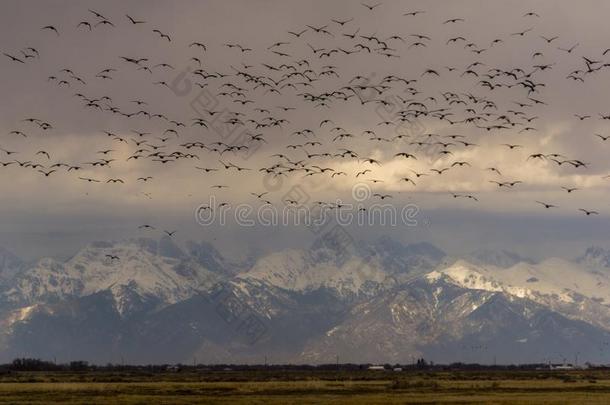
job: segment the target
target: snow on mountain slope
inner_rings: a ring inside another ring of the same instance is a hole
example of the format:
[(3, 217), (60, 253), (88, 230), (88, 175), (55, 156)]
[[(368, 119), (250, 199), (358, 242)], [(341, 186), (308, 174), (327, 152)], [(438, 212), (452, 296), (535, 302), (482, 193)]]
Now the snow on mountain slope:
[[(205, 270), (193, 268), (191, 263), (184, 263), (179, 259), (158, 255), (143, 249), (136, 243), (128, 243), (95, 248), (89, 247), (82, 250), (65, 264), (67, 273), (78, 279), (82, 280), (84, 287), (81, 294), (88, 295), (98, 291), (109, 289), (114, 290), (121, 286), (134, 285), (141, 295), (154, 295), (167, 302), (172, 303), (187, 297), (210, 281), (211, 274)], [(106, 255), (117, 255), (121, 260), (109, 259)]]
[(504, 281), (529, 287), (542, 293), (559, 295), (569, 292), (574, 292), (590, 298), (599, 300), (610, 305), (610, 274), (603, 274), (591, 272), (584, 268), (572, 262), (560, 259), (548, 259), (536, 265), (522, 263), (510, 268), (506, 274), (499, 272), (498, 277)]
[(464, 261), (458, 261), (451, 266), (443, 270), (430, 273), (426, 276), (428, 280), (437, 280), (443, 277), (447, 278), (456, 285), (464, 288), (494, 292), (502, 292), (518, 298), (525, 298), (544, 306), (571, 319), (581, 320), (600, 328), (610, 331), (610, 309), (609, 302), (610, 292), (608, 288), (610, 284), (610, 278), (603, 274), (591, 272), (575, 263), (559, 259), (549, 259), (535, 265), (524, 263), (520, 263), (508, 269), (502, 269), (476, 266)]
[(64, 264), (53, 259), (47, 258), (38, 261), (31, 267), (16, 277), (11, 288), (6, 291), (3, 295), (4, 300), (15, 305), (30, 305), (38, 302), (52, 300), (58, 300), (79, 294), (83, 287), (82, 281), (65, 272)]
[(523, 289), (502, 283), (493, 277), (497, 273), (490, 271), (486, 268), (480, 267), (461, 260), (459, 260), (451, 266), (441, 271), (435, 271), (427, 275), (426, 278), (431, 281), (440, 279), (442, 275), (448, 276), (455, 284), (468, 289), (496, 292), (506, 291), (517, 296), (522, 297), (526, 294)]
[(261, 280), (273, 286), (289, 290), (304, 292), (324, 288), (336, 291), (341, 296), (371, 296), (387, 288), (401, 283), (434, 269), (445, 256), (444, 252), (430, 244), (424, 243), (405, 245), (387, 237), (383, 237), (370, 244), (360, 243), (352, 254), (346, 254), (329, 244), (314, 245), (310, 250), (286, 250), (270, 254), (257, 261), (250, 271), (240, 275), (241, 278)]
[(468, 321), (478, 310), (491, 302), (494, 298), (502, 293), (463, 288), (447, 281), (450, 277), (441, 273), (432, 273), (430, 277), (418, 280), (366, 301), (353, 308), (346, 320), (328, 331), (325, 335), (311, 341), (301, 354), (304, 361), (311, 362), (328, 362), (335, 354), (347, 362), (356, 360), (372, 362), (395, 361), (409, 362), (412, 357), (420, 357), (424, 355), (422, 348), (431, 345), (458, 340), (476, 330), (480, 330), (486, 326), (480, 321), (471, 325)]
[[(553, 355), (559, 350), (570, 352), (578, 349), (588, 357), (599, 356), (598, 345), (610, 336), (608, 328), (599, 328), (578, 318), (565, 316), (527, 297), (521, 298), (506, 291), (513, 289), (477, 273), (476, 268), (461, 262), (446, 271), (436, 271), (364, 301), (353, 307), (344, 321), (327, 330), (325, 334), (310, 340), (302, 352), (299, 361), (328, 363), (337, 354), (343, 361), (394, 362), (408, 361), (413, 357), (423, 357), (438, 361), (457, 361), (490, 362), (497, 355), (499, 362), (525, 362)], [(513, 292), (525, 292), (518, 287)]]
[(513, 295), (524, 297), (530, 292), (534, 292), (546, 295), (553, 295), (566, 302), (573, 302), (576, 294), (604, 303), (610, 303), (610, 275), (591, 272), (575, 263), (561, 259), (552, 258), (537, 264), (521, 262), (507, 269), (500, 269), (489, 266), (483, 267), (474, 265), (464, 261), (459, 261), (441, 271), (460, 285), (467, 288), (495, 291), (505, 291)]
[[(351, 254), (341, 256), (341, 250), (321, 244), (306, 250), (284, 250), (259, 258), (249, 271), (236, 273), (211, 244), (191, 245), (186, 253), (167, 238), (160, 242), (148, 239), (91, 243), (66, 262), (44, 259), (27, 268), (10, 282), (11, 289), (0, 290), (0, 354), (5, 346), (20, 354), (34, 346), (36, 353), (49, 353), (49, 347), (64, 348), (69, 341), (70, 350), (79, 346), (82, 354), (103, 356), (115, 346), (91, 345), (94, 338), (123, 345), (116, 353), (137, 347), (144, 359), (158, 352), (159, 335), (181, 349), (174, 352), (182, 360), (207, 342), (236, 356), (256, 356), (279, 349), (288, 361), (327, 362), (339, 354), (344, 361), (409, 361), (412, 355), (434, 359), (489, 361), (492, 353), (513, 362), (517, 353), (524, 362), (543, 352), (569, 352), (584, 346), (591, 352), (610, 339), (609, 272), (580, 263), (552, 258), (537, 264), (521, 262), (508, 267), (504, 255), (490, 257), (503, 267), (447, 258), (443, 252), (428, 244), (404, 245), (390, 240), (358, 245)], [(244, 330), (245, 321), (255, 319), (265, 333), (252, 348), (243, 344), (251, 338)]]
[(263, 281), (273, 286), (289, 290), (304, 292), (324, 288), (336, 290), (340, 295), (363, 294), (371, 294), (379, 288), (394, 283), (389, 276), (384, 272), (376, 259), (365, 261), (358, 257), (353, 257), (342, 263), (338, 264), (333, 260), (321, 260), (309, 251), (293, 250), (288, 250), (277, 253), (273, 253), (259, 260), (249, 272), (237, 276), (246, 280), (251, 279)]
[[(90, 295), (100, 291), (110, 290), (115, 298), (118, 311), (123, 313), (134, 299), (153, 299), (166, 304), (173, 304), (211, 286), (219, 277), (186, 258), (169, 257), (158, 254), (157, 248), (162, 247), (167, 251), (167, 241), (162, 245), (149, 240), (133, 240), (120, 243), (99, 242), (90, 244), (65, 263), (49, 259), (41, 260), (17, 278), (15, 285), (6, 294), (8, 301), (20, 305), (29, 305), (40, 302), (61, 300), (71, 297)], [(108, 256), (116, 256), (120, 259), (114, 259)]]

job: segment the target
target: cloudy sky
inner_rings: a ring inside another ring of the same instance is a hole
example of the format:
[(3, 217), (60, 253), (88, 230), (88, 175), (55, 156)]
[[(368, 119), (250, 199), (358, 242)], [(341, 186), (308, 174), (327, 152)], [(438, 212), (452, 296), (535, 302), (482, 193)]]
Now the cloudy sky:
[[(404, 242), (429, 241), (457, 256), (481, 247), (504, 248), (532, 257), (575, 256), (588, 244), (608, 245), (610, 210), (607, 198), (610, 142), (594, 135), (610, 136), (610, 123), (600, 116), (610, 114), (606, 82), (610, 73), (603, 64), (610, 62), (607, 2), (457, 1), (422, 2), (384, 1), (372, 10), (355, 1), (179, 1), (36, 2), (8, 0), (2, 3), (0, 47), (3, 52), (0, 111), (0, 162), (20, 162), (1, 168), (0, 243), (28, 259), (48, 255), (66, 257), (91, 240), (163, 235), (162, 230), (177, 231), (175, 240), (205, 239), (234, 254), (310, 243), (311, 233), (301, 227), (219, 225), (201, 227), (194, 218), (201, 205), (246, 204), (257, 210), (268, 200), (276, 207), (284, 207), (296, 185), (307, 197), (307, 203), (352, 203), (355, 185), (371, 192), (363, 204), (368, 208), (382, 200), (372, 194), (390, 195), (382, 201), (398, 209), (412, 203), (418, 207), (418, 226), (350, 226), (356, 237), (368, 238), (388, 234)], [(81, 169), (68, 171), (65, 166), (46, 176), (57, 162)], [(494, 182), (522, 181), (514, 187), (500, 187)], [(213, 142), (249, 148), (235, 152)], [(137, 230), (142, 223), (156, 226), (156, 231)], [(203, 119), (208, 129), (191, 125), (196, 118)], [(101, 159), (113, 159), (107, 166), (91, 165)], [(415, 155), (417, 159), (395, 156), (403, 151)], [(202, 142), (207, 148), (186, 147), (193, 142)], [(121, 58), (146, 59), (135, 65)], [(544, 159), (527, 159), (531, 154), (544, 154)], [(145, 23), (133, 25), (125, 14)], [(579, 208), (599, 212), (587, 217)], [(352, 150), (358, 157), (337, 155)], [(556, 206), (547, 210), (536, 200)], [(220, 169), (206, 173), (195, 167)], [(578, 168), (568, 161), (588, 163)], [(529, 94), (527, 80), (536, 88)], [(267, 192), (262, 199), (251, 195)], [(442, 175), (433, 172), (449, 167)], [(579, 189), (568, 193), (562, 187)]]

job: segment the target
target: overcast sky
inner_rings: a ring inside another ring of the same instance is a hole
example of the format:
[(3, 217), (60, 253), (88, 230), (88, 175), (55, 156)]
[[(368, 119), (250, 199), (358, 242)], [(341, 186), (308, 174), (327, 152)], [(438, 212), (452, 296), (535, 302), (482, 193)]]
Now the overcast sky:
[[(3, 1), (0, 17), (0, 51), (24, 60), (25, 64), (1, 58), (0, 147), (15, 154), (0, 153), (0, 162), (29, 161), (43, 165), (46, 172), (57, 161), (83, 167), (78, 172), (61, 169), (49, 176), (14, 164), (1, 169), (0, 244), (29, 259), (48, 255), (66, 257), (91, 240), (161, 235), (160, 230), (178, 230), (175, 240), (204, 239), (233, 254), (309, 244), (313, 235), (300, 227), (199, 226), (194, 219), (197, 207), (210, 201), (261, 206), (261, 201), (249, 193), (270, 192), (264, 197), (280, 207), (291, 188), (299, 184), (314, 201), (351, 201), (354, 184), (367, 184), (372, 193), (389, 194), (392, 206), (418, 205), (419, 225), (414, 227), (350, 227), (359, 238), (389, 234), (404, 242), (429, 241), (457, 256), (481, 247), (504, 248), (532, 257), (575, 256), (588, 244), (609, 245), (610, 206), (607, 200), (610, 144), (593, 134), (610, 135), (610, 122), (599, 117), (610, 113), (607, 86), (610, 72), (601, 64), (610, 61), (603, 53), (610, 46), (609, 3), (602, 1), (497, 1), (383, 2), (371, 11), (356, 1), (223, 1), (163, 1)], [(335, 100), (327, 107), (303, 99), (302, 93), (322, 94), (356, 84), (391, 86), (382, 95), (368, 89), (361, 97), (422, 102), (428, 110), (447, 108), (455, 122), (469, 116), (468, 107), (476, 108), (475, 115), (506, 114), (519, 124), (507, 129), (487, 131), (467, 122), (455, 125), (428, 114), (400, 127), (393, 113), (379, 113), (380, 103)], [(250, 128), (250, 133), (262, 133), (265, 141), (247, 143), (253, 153), (226, 153), (220, 158), (250, 171), (224, 170), (217, 153), (180, 147), (186, 142), (233, 142), (232, 134), (190, 126), (196, 116), (214, 120), (205, 110), (242, 112), (241, 120), (286, 119), (282, 127)], [(238, 70), (278, 80), (305, 59), (317, 80), (309, 87), (281, 88), (278, 95), (234, 75)], [(331, 178), (329, 173), (303, 178), (304, 173), (271, 178), (258, 170), (282, 162), (277, 153), (346, 175)], [(516, 82), (509, 77), (482, 77), (492, 69), (508, 70), (522, 68), (539, 87), (529, 96), (546, 104), (533, 104), (523, 86), (483, 88), (479, 80), (491, 80), (494, 84)], [(143, 147), (197, 154), (199, 159), (182, 159), (164, 164), (148, 158), (126, 160), (139, 148), (131, 139), (148, 141)], [(113, 107), (125, 113), (142, 110), (187, 124), (179, 128), (161, 118), (129, 117), (87, 106), (76, 92), (92, 100), (107, 96), (113, 100), (97, 102), (104, 108)], [(451, 155), (438, 154), (442, 147), (418, 147), (408, 142), (431, 140), (426, 134), (436, 134), (432, 139), (455, 142), (445, 136), (458, 134), (476, 147), (450, 146)], [(467, 102), (466, 93), (495, 102), (497, 109), (448, 103), (443, 94), (451, 91)], [(562, 155), (558, 161), (577, 160), (590, 164), (585, 169), (527, 157), (537, 153)], [(356, 151), (361, 159), (307, 158), (306, 153), (339, 153), (342, 148)], [(375, 136), (389, 139), (402, 132), (409, 136), (394, 142), (371, 141), (365, 130), (375, 130)], [(386, 42), (389, 58), (374, 50), (381, 45), (358, 35), (377, 37)], [(152, 74), (119, 57), (148, 58), (140, 65), (150, 67)], [(106, 169), (85, 164), (104, 157), (115, 160)], [(357, 50), (357, 43), (368, 45), (374, 51), (345, 54), (338, 49)], [(286, 146), (317, 140), (323, 145), (288, 150)], [(512, 189), (500, 188), (493, 181), (523, 181)], [(589, 74), (583, 56), (595, 61), (600, 70)], [(217, 95), (231, 91), (226, 82), (243, 89), (244, 95)], [(199, 67), (207, 73), (230, 76), (205, 78), (192, 74)], [(389, 74), (415, 83), (381, 82)], [(156, 225), (158, 232), (143, 232), (136, 228), (145, 223)], [(323, 58), (309, 47), (339, 51)], [(36, 118), (53, 126), (46, 131), (26, 118)], [(307, 139), (292, 132), (308, 128), (316, 132)], [(277, 73), (262, 64), (278, 67), (283, 63), (295, 66)], [(115, 26), (103, 24), (89, 9), (99, 12)], [(417, 161), (394, 156), (405, 151), (416, 154)], [(204, 173), (194, 167), (221, 168), (218, 172)], [(105, 130), (127, 140), (126, 144), (104, 134)], [(599, 215), (585, 216), (578, 208), (598, 211)], [(316, 32), (307, 26), (327, 28), (331, 35)], [(362, 157), (378, 160), (380, 165), (363, 164)], [(147, 22), (133, 26), (124, 15)], [(224, 44), (237, 44), (253, 50), (244, 52)], [(95, 76), (105, 69), (113, 69), (106, 79)], [(352, 138), (333, 140), (340, 133), (353, 134)], [(439, 176), (429, 169), (452, 168)], [(356, 178), (356, 172), (369, 168), (373, 172)], [(456, 161), (466, 161), (470, 166), (450, 167)], [(415, 16), (402, 15), (419, 9), (426, 12)], [(335, 125), (319, 126), (323, 119), (331, 119)], [(546, 210), (537, 200), (558, 206)], [(124, 184), (106, 184), (111, 178), (123, 180)], [(488, 167), (498, 167), (503, 176), (496, 176)], [(582, 81), (566, 77), (576, 70)], [(424, 34), (431, 39), (419, 40), (410, 34)], [(473, 62), (476, 75), (464, 73)], [(170, 36), (171, 41), (161, 38), (155, 29)], [(41, 27), (56, 26), (60, 35)], [(228, 189), (211, 189), (216, 184), (229, 185)], [(203, 42), (208, 50), (188, 45)], [(289, 33), (308, 29), (298, 38)], [(568, 194), (561, 186), (580, 189)], [(524, 124), (522, 117), (540, 117)], [(254, 111), (256, 107), (270, 110), (269, 114)], [(399, 180), (407, 175), (416, 185)], [(86, 20), (94, 29), (77, 25)], [(69, 69), (83, 84), (61, 69)], [(154, 177), (144, 184), (137, 177)], [(368, 80), (350, 81), (358, 74)], [(100, 180), (90, 184), (78, 177)], [(479, 200), (451, 196), (452, 192)], [(423, 73), (433, 68), (440, 76)], [(133, 130), (150, 133), (140, 138)], [(540, 37), (559, 37), (549, 43)], [(236, 99), (254, 101), (242, 106)], [(574, 114), (592, 116), (581, 121)], [(443, 24), (454, 17), (465, 20)], [(358, 31), (354, 40), (344, 35)], [(449, 38), (464, 37), (449, 45)], [(521, 145), (512, 150), (502, 144)], [(523, 16), (531, 10), (540, 16)], [(267, 49), (277, 42), (290, 43)], [(137, 107), (135, 99), (148, 103)], [(515, 101), (531, 104), (521, 108)], [(97, 152), (112, 149), (107, 156)], [(427, 174), (416, 179), (414, 172)]]

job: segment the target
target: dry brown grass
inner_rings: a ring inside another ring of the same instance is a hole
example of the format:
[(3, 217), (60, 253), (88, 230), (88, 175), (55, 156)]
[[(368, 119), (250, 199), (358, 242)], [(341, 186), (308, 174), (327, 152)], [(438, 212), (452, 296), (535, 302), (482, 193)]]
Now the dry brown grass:
[(604, 404), (610, 403), (610, 373), (598, 372), (552, 373), (548, 372), (414, 373), (368, 372), (339, 373), (297, 372), (279, 373), (267, 374), (257, 372), (138, 374), (94, 373), (20, 373), (0, 377), (0, 403), (23, 403), (42, 404), (55, 403), (78, 404), (151, 404), (229, 403), (234, 404), (294, 404), (298, 403), (325, 404), (462, 403), (493, 403), (500, 404), (553, 403)]

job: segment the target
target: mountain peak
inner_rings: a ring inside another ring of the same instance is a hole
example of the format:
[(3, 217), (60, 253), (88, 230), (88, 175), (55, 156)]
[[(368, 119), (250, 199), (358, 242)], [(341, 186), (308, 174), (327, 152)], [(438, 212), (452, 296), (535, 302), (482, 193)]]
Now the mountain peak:
[(176, 245), (173, 239), (167, 236), (165, 236), (160, 239), (158, 246), (158, 254), (162, 256), (178, 259), (181, 259), (186, 257), (185, 253), (181, 249), (181, 248)]
[[(354, 253), (337, 263), (330, 248), (281, 250), (261, 257), (247, 273), (239, 272), (211, 244), (190, 242), (183, 251), (170, 240), (136, 239), (118, 242), (97, 242), (88, 245), (66, 262), (45, 258), (26, 268), (0, 294), (0, 328), (0, 334), (10, 337), (11, 355), (33, 349), (49, 354), (49, 340), (81, 349), (85, 355), (91, 355), (92, 338), (99, 338), (104, 351), (136, 349), (143, 359), (157, 358), (159, 346), (177, 348), (170, 359), (180, 361), (207, 347), (220, 347), (232, 356), (250, 355), (257, 357), (272, 344), (284, 353), (286, 361), (323, 361), (338, 353), (342, 358), (363, 361), (397, 361), (415, 354), (460, 360), (464, 348), (499, 340), (494, 350), (512, 359), (515, 353), (525, 356), (521, 339), (540, 343), (531, 350), (542, 351), (565, 329), (565, 339), (559, 347), (572, 349), (574, 333), (610, 341), (610, 272), (592, 272), (575, 262), (554, 258), (532, 264), (522, 261), (507, 269), (448, 257), (432, 244), (420, 243), (408, 245), (386, 237), (373, 242), (352, 245)], [(607, 252), (600, 248), (590, 248), (587, 258), (605, 257)], [(265, 345), (243, 346), (244, 339), (260, 339)]]
[[(232, 274), (234, 271), (223, 255), (217, 250), (213, 244), (205, 241), (193, 242), (195, 241), (187, 241), (187, 252), (195, 261), (210, 271), (217, 274)], [(237, 267), (241, 267), (238, 264)]]
[(610, 251), (606, 249), (602, 248), (598, 246), (593, 246), (588, 248), (583, 255), (576, 259), (577, 262), (585, 265), (592, 268), (610, 268)]
[(487, 248), (481, 248), (471, 253), (468, 257), (473, 263), (483, 265), (490, 265), (502, 268), (509, 268), (521, 262), (532, 263), (534, 262), (530, 259), (524, 258), (516, 253), (505, 250), (495, 250)]
[(96, 242), (90, 243), (65, 262), (60, 262), (53, 259), (41, 259), (34, 266), (27, 268), (17, 277), (10, 290), (9, 300), (17, 305), (29, 305), (35, 303), (82, 297), (106, 291), (111, 292), (120, 313), (131, 308), (141, 307), (147, 302), (163, 305), (176, 303), (208, 288), (218, 278), (190, 258), (168, 238), (163, 238), (159, 242), (149, 239), (134, 239), (118, 242)]
[(445, 252), (428, 242), (422, 242), (410, 244), (404, 244), (387, 236), (383, 236), (374, 243), (371, 248), (375, 254), (379, 256), (385, 271), (395, 274), (415, 273), (423, 271), (429, 271), (436, 268), (446, 256)]

